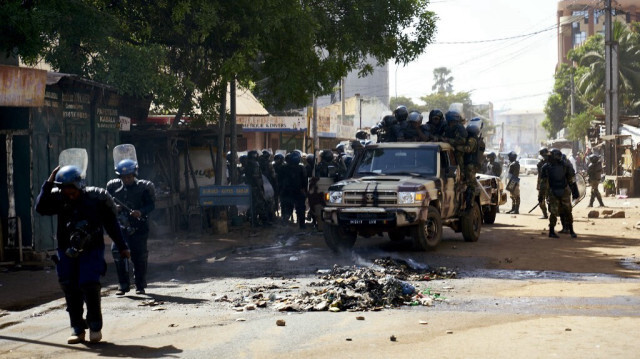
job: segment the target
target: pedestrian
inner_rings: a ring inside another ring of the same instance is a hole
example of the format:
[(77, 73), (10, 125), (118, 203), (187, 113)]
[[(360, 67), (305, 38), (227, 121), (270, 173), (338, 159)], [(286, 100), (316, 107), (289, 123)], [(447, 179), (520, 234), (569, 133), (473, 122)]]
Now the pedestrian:
[(601, 180), (603, 169), (602, 163), (599, 155), (593, 154), (588, 157), (589, 159), (589, 163), (587, 171), (589, 183), (591, 187), (591, 192), (590, 201), (588, 207), (592, 207), (595, 199), (597, 199), (600, 207), (605, 207), (601, 195), (599, 191), (599, 185)]
[[(149, 223), (148, 216), (155, 208), (155, 185), (150, 181), (138, 178), (138, 162), (131, 159), (123, 159), (116, 165), (115, 172), (118, 178), (110, 180), (107, 184), (107, 191), (115, 200), (118, 213), (118, 217), (124, 238), (130, 250), (133, 264), (134, 281), (136, 289), (136, 294), (144, 294), (147, 286), (148, 250)], [(118, 247), (113, 243), (111, 249), (118, 277), (119, 289), (115, 295), (121, 296), (130, 291), (130, 280), (128, 260), (120, 258)]]
[(508, 153), (509, 165), (508, 173), (509, 177), (506, 189), (510, 192), (512, 202), (512, 206), (511, 210), (505, 213), (512, 214), (519, 214), (520, 198), (519, 174), (520, 170), (520, 165), (518, 160), (517, 162), (517, 154), (513, 151)]
[[(67, 344), (76, 344), (85, 341), (85, 330), (90, 329), (89, 342), (99, 342), (102, 338), (103, 319), (101, 309), (101, 289), (100, 276), (105, 275), (106, 263), (104, 259), (104, 229), (117, 247), (121, 258), (130, 258), (130, 252), (122, 236), (116, 215), (115, 203), (106, 190), (94, 187), (86, 187), (81, 170), (75, 166), (57, 166), (43, 185), (36, 200), (35, 209), (40, 215), (57, 216), (57, 242), (56, 269), (58, 280), (63, 291), (73, 333), (67, 340)], [(83, 316), (85, 303), (87, 309), (86, 320)]]
[(576, 238), (577, 236), (573, 228), (572, 205), (571, 198), (576, 199), (580, 196), (575, 177), (575, 171), (568, 161), (563, 160), (561, 151), (555, 148), (550, 151), (549, 162), (542, 167), (541, 183), (541, 187), (548, 192), (549, 214), (549, 232), (548, 236), (552, 238), (559, 238), (554, 229), (557, 222), (557, 217), (560, 216), (564, 219), (566, 225), (572, 238)]

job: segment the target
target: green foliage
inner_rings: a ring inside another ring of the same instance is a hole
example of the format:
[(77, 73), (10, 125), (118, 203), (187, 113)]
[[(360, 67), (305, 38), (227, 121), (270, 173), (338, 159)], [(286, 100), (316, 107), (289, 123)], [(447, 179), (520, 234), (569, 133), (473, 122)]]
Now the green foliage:
[(407, 107), (411, 111), (413, 110), (421, 112), (430, 111), (426, 106), (414, 103), (412, 99), (407, 97), (402, 96), (400, 97), (394, 97), (390, 98), (390, 110), (395, 110), (398, 106), (403, 105)]
[(420, 99), (425, 102), (427, 109), (439, 109), (445, 112), (449, 109), (450, 105), (454, 103), (463, 103), (463, 116), (468, 119), (472, 117), (472, 103), (470, 95), (470, 92), (463, 92), (454, 93), (437, 92), (421, 97)]
[(434, 68), (433, 72), (434, 84), (432, 87), (432, 91), (435, 91), (439, 93), (444, 93), (451, 94), (453, 91), (453, 76), (450, 76), (451, 72), (452, 71), (445, 67)]
[(567, 139), (578, 141), (582, 141), (587, 134), (587, 130), (591, 127), (591, 122), (596, 120), (596, 114), (602, 114), (603, 112), (598, 108), (592, 108), (588, 110), (580, 113), (570, 118), (566, 126), (568, 130)]

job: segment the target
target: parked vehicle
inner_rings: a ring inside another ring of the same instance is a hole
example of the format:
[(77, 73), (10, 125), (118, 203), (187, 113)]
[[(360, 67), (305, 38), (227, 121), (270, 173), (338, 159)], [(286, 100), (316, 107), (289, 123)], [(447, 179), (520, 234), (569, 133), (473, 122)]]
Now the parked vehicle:
[(522, 158), (519, 160), (520, 166), (520, 172), (521, 174), (530, 175), (536, 175), (538, 174), (538, 170), (537, 165), (539, 161), (538, 159), (532, 158)]

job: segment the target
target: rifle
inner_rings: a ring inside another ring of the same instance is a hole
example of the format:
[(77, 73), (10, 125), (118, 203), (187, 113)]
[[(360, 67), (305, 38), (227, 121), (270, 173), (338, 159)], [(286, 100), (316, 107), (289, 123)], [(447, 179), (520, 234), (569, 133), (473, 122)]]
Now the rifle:
[(539, 202), (529, 211), (527, 212), (530, 213), (538, 207), (540, 203)]

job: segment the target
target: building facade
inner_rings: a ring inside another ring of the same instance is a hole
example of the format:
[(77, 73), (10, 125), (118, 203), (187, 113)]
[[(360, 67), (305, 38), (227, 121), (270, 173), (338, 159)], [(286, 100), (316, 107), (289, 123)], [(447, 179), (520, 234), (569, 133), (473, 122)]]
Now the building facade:
[[(604, 1), (582, 0), (563, 0), (558, 2), (557, 20), (558, 30), (558, 63), (568, 63), (567, 56), (568, 51), (582, 44), (590, 36), (600, 33), (604, 36), (604, 26), (605, 18)], [(636, 0), (616, 0), (612, 2), (612, 16), (613, 20), (625, 23), (640, 21), (640, 1)]]

